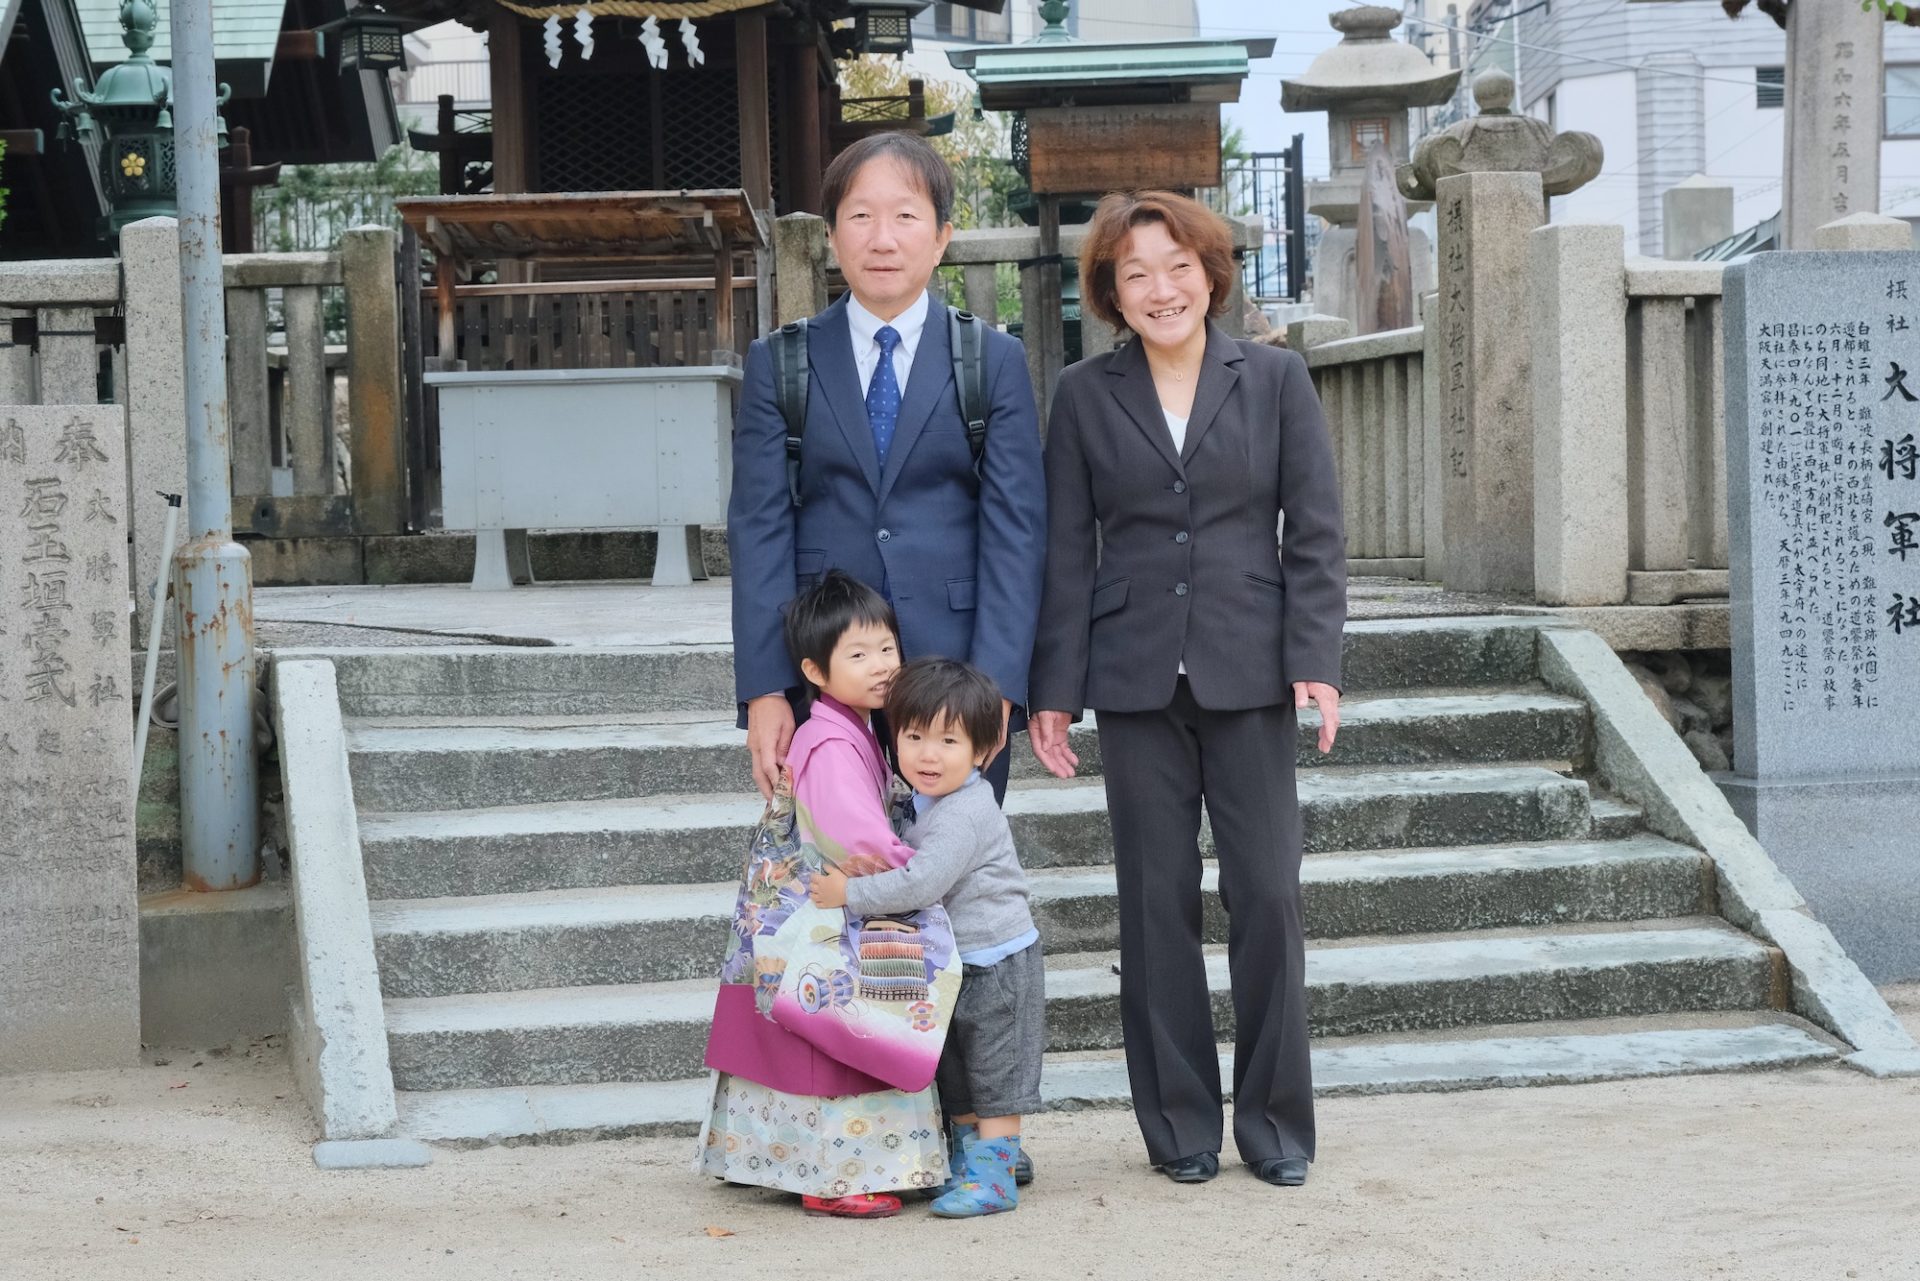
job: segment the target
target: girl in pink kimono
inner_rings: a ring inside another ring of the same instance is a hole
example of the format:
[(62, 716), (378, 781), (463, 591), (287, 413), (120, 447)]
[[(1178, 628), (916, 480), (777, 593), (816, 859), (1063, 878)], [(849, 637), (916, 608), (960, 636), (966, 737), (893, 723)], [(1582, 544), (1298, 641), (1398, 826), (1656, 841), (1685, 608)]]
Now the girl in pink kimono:
[[(698, 1170), (731, 1182), (798, 1192), (808, 1213), (884, 1218), (900, 1211), (899, 1189), (935, 1188), (946, 1180), (949, 1164), (934, 1086), (906, 1092), (839, 1061), (760, 1011), (755, 988), (780, 982), (780, 974), (756, 963), (753, 944), (772, 916), (792, 913), (806, 898), (787, 870), (756, 856), (743, 883), (705, 1059), (715, 1072), (711, 1111), (701, 1133)], [(884, 701), (888, 681), (900, 663), (893, 611), (880, 594), (837, 571), (793, 603), (787, 619), (788, 643), (803, 674), (818, 693), (809, 718), (794, 734), (785, 764), (791, 779), (791, 803), (805, 838), (850, 874), (902, 866), (914, 852), (896, 837), (886, 815), (891, 776), (868, 718)]]

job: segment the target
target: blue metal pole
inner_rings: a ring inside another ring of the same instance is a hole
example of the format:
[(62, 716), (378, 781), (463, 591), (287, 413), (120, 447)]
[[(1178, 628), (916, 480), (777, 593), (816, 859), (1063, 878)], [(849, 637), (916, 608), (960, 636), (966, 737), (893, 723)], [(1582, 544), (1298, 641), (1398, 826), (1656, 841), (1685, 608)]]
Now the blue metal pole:
[(217, 110), (211, 0), (169, 0), (179, 219), (190, 536), (175, 556), (180, 758), (184, 884), (192, 890), (222, 890), (246, 887), (259, 881), (257, 782), (253, 737), (255, 697), (250, 554), (232, 536), (229, 411), (225, 360), (224, 287), (219, 225)]

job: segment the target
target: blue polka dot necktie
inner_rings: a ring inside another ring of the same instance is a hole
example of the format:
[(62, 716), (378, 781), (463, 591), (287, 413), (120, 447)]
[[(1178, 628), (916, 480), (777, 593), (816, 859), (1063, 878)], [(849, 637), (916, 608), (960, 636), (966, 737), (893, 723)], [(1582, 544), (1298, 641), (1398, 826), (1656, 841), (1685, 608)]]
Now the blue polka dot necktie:
[(900, 341), (901, 335), (891, 326), (882, 326), (875, 336), (880, 348), (880, 355), (866, 395), (866, 405), (879, 463), (885, 466), (898, 419), (900, 404), (900, 390), (893, 362), (893, 354)]

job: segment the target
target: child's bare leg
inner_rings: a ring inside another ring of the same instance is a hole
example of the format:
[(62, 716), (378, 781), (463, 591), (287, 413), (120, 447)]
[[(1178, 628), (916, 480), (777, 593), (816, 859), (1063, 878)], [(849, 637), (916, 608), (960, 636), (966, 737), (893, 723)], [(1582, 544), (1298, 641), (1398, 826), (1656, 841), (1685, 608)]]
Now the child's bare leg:
[(1018, 1136), (1021, 1132), (1021, 1116), (1017, 1115), (977, 1118), (967, 1123), (976, 1124), (980, 1139), (992, 1140)]

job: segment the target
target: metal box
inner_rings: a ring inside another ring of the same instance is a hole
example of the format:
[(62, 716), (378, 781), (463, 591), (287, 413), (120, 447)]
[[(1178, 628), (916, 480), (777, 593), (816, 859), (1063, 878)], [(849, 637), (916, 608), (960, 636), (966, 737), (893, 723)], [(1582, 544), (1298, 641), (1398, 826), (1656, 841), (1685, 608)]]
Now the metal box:
[(506, 536), (533, 528), (655, 528), (661, 531), (654, 581), (659, 586), (690, 582), (700, 524), (724, 524), (730, 489), (733, 411), (742, 371), (731, 365), (667, 368), (549, 370), (427, 373), (424, 381), (438, 390), (444, 527), (476, 530), (475, 589), (508, 588)]

